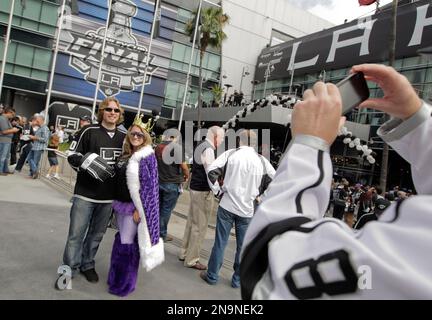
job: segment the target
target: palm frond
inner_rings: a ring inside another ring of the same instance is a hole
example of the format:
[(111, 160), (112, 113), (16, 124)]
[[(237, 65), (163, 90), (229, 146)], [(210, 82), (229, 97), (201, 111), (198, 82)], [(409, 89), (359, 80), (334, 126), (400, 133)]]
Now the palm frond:
[[(229, 22), (229, 16), (226, 14), (224, 14), (221, 8), (211, 8), (202, 9), (201, 16), (201, 38), (200, 45), (202, 53), (206, 50), (207, 46), (215, 47), (216, 48), (220, 48), (222, 44), (223, 40), (227, 38), (227, 35), (223, 31), (224, 26)], [(195, 29), (195, 25), (197, 16), (197, 11), (195, 11), (192, 19), (191, 19), (186, 23), (185, 30), (186, 34), (190, 36), (194, 33)]]

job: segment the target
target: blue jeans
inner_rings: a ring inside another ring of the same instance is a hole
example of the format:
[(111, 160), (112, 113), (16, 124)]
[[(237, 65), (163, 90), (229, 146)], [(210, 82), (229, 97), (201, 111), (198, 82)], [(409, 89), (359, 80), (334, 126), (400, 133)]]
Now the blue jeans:
[(219, 277), (219, 272), (223, 262), (224, 253), (229, 237), (231, 228), (235, 225), (236, 241), (236, 250), (234, 266), (233, 265), (234, 272), (232, 279), (231, 285), (237, 289), (240, 285), (240, 255), (243, 242), (248, 226), (252, 218), (241, 217), (226, 210), (219, 205), (217, 213), (217, 219), (215, 239), (208, 265), (207, 278), (207, 282), (211, 284), (216, 284)]
[(170, 217), (173, 210), (180, 194), (179, 191), (179, 184), (175, 183), (159, 183), (159, 198), (160, 220), (160, 237), (165, 239), (167, 235), (167, 228)]
[(10, 152), (11, 142), (0, 142), (0, 173), (5, 173), (9, 172), (8, 165), (8, 160)]
[(43, 150), (31, 150), (28, 156), (28, 159), (30, 167), (30, 174), (31, 176), (37, 173), (39, 165), (40, 160), (43, 153)]
[(70, 223), (68, 236), (63, 257), (63, 263), (71, 267), (74, 275), (78, 270), (85, 271), (94, 268), (95, 264), (94, 259), (101, 241), (106, 231), (112, 211), (111, 207), (111, 203), (97, 203), (91, 202), (74, 197), (70, 213)]

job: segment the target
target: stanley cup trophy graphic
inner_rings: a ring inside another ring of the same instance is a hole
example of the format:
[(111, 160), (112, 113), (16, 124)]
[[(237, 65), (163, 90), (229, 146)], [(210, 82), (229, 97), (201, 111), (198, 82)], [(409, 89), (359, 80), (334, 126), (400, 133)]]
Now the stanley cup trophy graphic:
[[(129, 91), (134, 90), (134, 87), (141, 85), (146, 63), (146, 55), (147, 49), (138, 45), (137, 40), (132, 33), (132, 18), (137, 14), (137, 7), (132, 1), (128, 0), (113, 1), (109, 25), (107, 31), (107, 36), (104, 55), (104, 59), (101, 59), (102, 43), (105, 32), (105, 27), (100, 28), (96, 31), (91, 31), (87, 33), (87, 37), (97, 40), (100, 44), (100, 49), (87, 58), (87, 62), (90, 68), (85, 79), (96, 84), (97, 81), (99, 63), (103, 62), (100, 78), (100, 90), (107, 96), (112, 96), (117, 94), (121, 91)], [(157, 69), (149, 65), (147, 71), (149, 76)], [(150, 57), (150, 63), (154, 57)], [(146, 79), (147, 84), (150, 79)]]
[[(131, 19), (136, 15), (137, 9), (135, 4), (128, 0), (122, 0), (120, 1), (113, 1), (111, 15), (109, 24), (107, 32), (107, 38), (112, 39), (127, 44), (136, 44), (137, 40), (132, 34), (131, 25)], [(104, 28), (98, 30), (98, 34), (103, 37), (104, 33)]]

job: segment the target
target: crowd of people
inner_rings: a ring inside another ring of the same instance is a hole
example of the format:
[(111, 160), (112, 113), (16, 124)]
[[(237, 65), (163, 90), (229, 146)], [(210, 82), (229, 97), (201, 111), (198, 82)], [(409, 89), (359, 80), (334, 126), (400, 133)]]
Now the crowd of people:
[(0, 175), (4, 176), (16, 172), (21, 172), (23, 166), (27, 162), (30, 168), (29, 177), (34, 179), (38, 178), (40, 160), (43, 153), (50, 141), (51, 135), (48, 128), (45, 124), (45, 117), (41, 114), (36, 114), (28, 121), (26, 117), (17, 116), (14, 108), (6, 107), (0, 117)]
[[(30, 119), (23, 116), (17, 115), (14, 108), (0, 106), (0, 175), (3, 176), (21, 172), (26, 163), (29, 167), (29, 178), (37, 179), (39, 175), (39, 171), (41, 157), (46, 150), (50, 167), (46, 176), (49, 179), (53, 178), (60, 179), (57, 155), (56, 151), (62, 143), (73, 141), (73, 134), (68, 135), (63, 128), (65, 127), (60, 125), (47, 127), (44, 115), (39, 113), (34, 114)], [(80, 117), (80, 128), (91, 123), (90, 117), (86, 116)]]
[(409, 189), (399, 190), (399, 186), (395, 186), (387, 192), (376, 186), (363, 185), (359, 183), (350, 185), (347, 179), (343, 178), (338, 182), (332, 181), (329, 206), (326, 215), (346, 222), (348, 226), (357, 230), (362, 228), (368, 221), (378, 220), (382, 213), (387, 208), (393, 203), (415, 195), (413, 191)]
[[(125, 130), (121, 125), (124, 111), (116, 98), (110, 97), (102, 101), (98, 110), (98, 123), (83, 127), (75, 137), (70, 147), (68, 161), (78, 173), (70, 213), (70, 225), (63, 256), (63, 264), (69, 266), (73, 277), (80, 273), (91, 283), (100, 281), (95, 264), (95, 256), (114, 212), (115, 222), (118, 232), (113, 243), (109, 273), (107, 281), (109, 293), (124, 297), (134, 291), (140, 262), (147, 272), (164, 262), (164, 243), (172, 240), (168, 233), (169, 219), (185, 183), (189, 181), (190, 205), (187, 223), (184, 232), (183, 243), (178, 257), (185, 267), (202, 271), (201, 278), (210, 284), (216, 284), (223, 259), (224, 252), (232, 226), (235, 225), (237, 245), (232, 286), (237, 289), (240, 285), (240, 255), (243, 238), (258, 202), (275, 173), (269, 161), (256, 152), (257, 137), (254, 132), (245, 129), (240, 135), (239, 148), (230, 150), (216, 158), (216, 150), (224, 140), (225, 133), (222, 128), (215, 126), (208, 129), (205, 139), (197, 145), (190, 171), (181, 150), (176, 130), (165, 132), (161, 142), (156, 145), (152, 144), (151, 131), (153, 126), (152, 119), (145, 123), (138, 114), (129, 129)], [(217, 202), (216, 196), (219, 202), (215, 241), (208, 267), (200, 262), (201, 249), (208, 227), (209, 216)], [(62, 275), (55, 282), (56, 288), (61, 288)]]
[(244, 93), (241, 91), (234, 90), (234, 93), (230, 94), (229, 96), (225, 95), (223, 99), (223, 101), (217, 102), (215, 100), (211, 100), (210, 102), (203, 101), (202, 103), (202, 107), (205, 108), (226, 107), (237, 107), (244, 106), (246, 103), (246, 99)]
[(244, 94), (242, 91), (238, 92), (237, 90), (234, 90), (234, 93), (229, 96), (227, 101), (224, 104), (224, 106), (241, 106), (245, 104), (245, 101)]
[[(127, 131), (122, 125), (124, 111), (116, 97), (110, 97), (101, 102), (98, 111), (98, 122), (84, 126), (73, 138), (67, 160), (78, 173), (70, 213), (70, 223), (62, 262), (71, 268), (72, 278), (81, 272), (88, 281), (94, 283), (99, 281), (94, 259), (114, 212), (118, 232), (113, 242), (108, 279), (108, 292), (120, 296), (128, 295), (135, 290), (140, 262), (147, 272), (164, 262), (164, 243), (172, 240), (168, 233), (169, 219), (185, 183), (189, 181), (190, 206), (182, 244), (178, 257), (185, 267), (201, 271), (199, 277), (211, 286), (217, 283), (231, 229), (235, 227), (236, 249), (231, 286), (240, 289), (244, 299), (378, 298), (421, 298), (432, 297), (431, 279), (429, 257), (425, 254), (430, 248), (430, 198), (431, 186), (428, 161), (432, 151), (428, 139), (432, 131), (431, 106), (419, 99), (408, 80), (390, 67), (366, 64), (352, 67), (352, 72), (363, 72), (368, 79), (377, 83), (384, 92), (384, 98), (367, 99), (360, 107), (374, 108), (390, 114), (393, 118), (378, 130), (378, 134), (411, 164), (414, 184), (421, 197), (410, 190), (400, 190), (397, 186), (386, 192), (378, 187), (349, 183), (345, 178), (335, 183), (329, 151), (344, 120), (341, 116), (341, 98), (336, 85), (318, 82), (304, 93), (304, 100), (294, 105), (291, 128), (293, 137), (276, 170), (271, 163), (256, 151), (257, 138), (253, 130), (241, 130), (238, 148), (228, 150), (218, 156), (216, 151), (225, 138), (225, 130), (216, 126), (209, 128), (205, 139), (196, 146), (190, 171), (182, 155), (176, 134), (167, 133), (160, 144), (152, 145), (152, 119), (145, 123), (139, 114)], [(49, 135), (42, 116), (37, 114), (32, 120), (39, 128), (27, 127), (29, 139), (32, 143), (28, 156), (32, 177), (37, 173), (37, 162)], [(200, 261), (201, 247), (207, 231), (209, 216), (217, 204), (216, 229), (208, 267)], [(364, 290), (358, 286), (358, 269), (366, 265), (374, 271), (373, 289)], [(11, 122), (15, 115), (13, 109), (6, 109), (2, 120), (2, 138), (11, 141), (14, 133)], [(6, 143), (1, 141), (1, 167), (4, 171)], [(54, 285), (59, 289), (64, 278), (60, 276)], [(52, 156), (50, 162), (55, 173), (56, 162)]]

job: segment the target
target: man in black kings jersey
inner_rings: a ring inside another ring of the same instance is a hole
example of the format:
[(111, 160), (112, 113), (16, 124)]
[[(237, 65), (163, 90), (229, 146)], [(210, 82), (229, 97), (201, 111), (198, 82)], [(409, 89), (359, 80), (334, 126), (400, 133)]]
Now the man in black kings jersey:
[[(114, 164), (117, 158), (121, 154), (123, 142), (127, 132), (117, 127), (122, 122), (123, 110), (116, 98), (110, 97), (101, 102), (98, 112), (98, 124), (89, 125), (83, 128), (75, 138), (70, 147), (68, 159), (69, 163), (78, 173), (74, 191), (73, 202), (70, 214), (70, 223), (69, 232), (63, 258), (63, 263), (71, 267), (73, 276), (80, 270), (89, 282), (98, 282), (98, 276), (95, 270), (95, 263), (94, 259), (109, 222), (111, 211), (111, 204), (114, 196), (115, 186), (113, 177), (103, 178), (103, 173), (111, 170), (110, 166)], [(108, 165), (104, 169), (100, 163)]]

